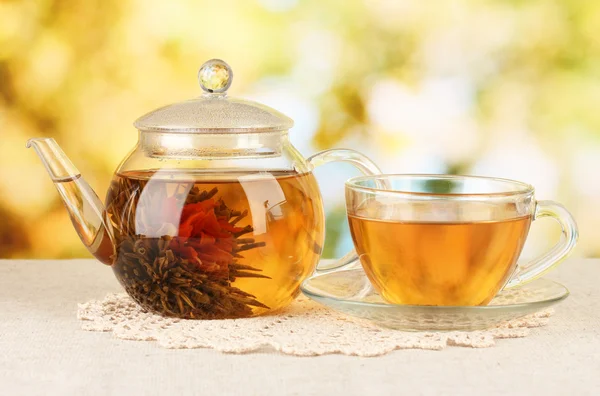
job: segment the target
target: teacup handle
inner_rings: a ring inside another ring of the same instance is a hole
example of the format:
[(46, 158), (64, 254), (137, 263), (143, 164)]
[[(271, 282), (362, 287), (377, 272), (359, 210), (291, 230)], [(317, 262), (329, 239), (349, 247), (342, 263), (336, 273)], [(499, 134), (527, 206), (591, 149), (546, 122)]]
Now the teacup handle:
[[(331, 149), (317, 153), (306, 160), (315, 168), (321, 165), (333, 162), (345, 162), (351, 164), (365, 175), (374, 175), (381, 174), (380, 169), (366, 156), (354, 150), (348, 149)], [(340, 258), (336, 260), (336, 265), (332, 267), (320, 268), (316, 272), (323, 273), (337, 270), (347, 266), (350, 268), (356, 267), (360, 267), (360, 263), (356, 252), (353, 248), (352, 250)]]
[(519, 264), (515, 272), (505, 286), (504, 289), (515, 287), (531, 281), (538, 278), (556, 266), (568, 256), (575, 246), (578, 238), (578, 228), (575, 220), (565, 207), (558, 203), (553, 201), (537, 201), (536, 204), (533, 220), (543, 217), (551, 217), (560, 224), (562, 231), (562, 235), (560, 241), (551, 249), (539, 257), (534, 259), (524, 265)]

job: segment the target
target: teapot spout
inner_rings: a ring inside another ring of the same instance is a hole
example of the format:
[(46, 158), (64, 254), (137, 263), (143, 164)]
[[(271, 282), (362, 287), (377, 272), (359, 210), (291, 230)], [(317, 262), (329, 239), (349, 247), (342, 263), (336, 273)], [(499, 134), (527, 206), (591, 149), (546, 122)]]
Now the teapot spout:
[(72, 222), (81, 240), (93, 255), (104, 264), (112, 265), (115, 251), (112, 235), (106, 221), (104, 206), (98, 196), (84, 179), (53, 138), (34, 138), (27, 141), (27, 147), (33, 147), (40, 158), (65, 204)]

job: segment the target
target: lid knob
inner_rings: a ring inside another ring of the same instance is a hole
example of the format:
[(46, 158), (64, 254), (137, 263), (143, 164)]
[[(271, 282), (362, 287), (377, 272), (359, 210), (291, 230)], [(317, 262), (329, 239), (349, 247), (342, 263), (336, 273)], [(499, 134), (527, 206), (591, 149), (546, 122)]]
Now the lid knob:
[(231, 68), (225, 61), (218, 59), (211, 59), (203, 64), (200, 68), (198, 74), (198, 80), (201, 87), (205, 92), (212, 93), (225, 93), (230, 86), (233, 78), (233, 73)]

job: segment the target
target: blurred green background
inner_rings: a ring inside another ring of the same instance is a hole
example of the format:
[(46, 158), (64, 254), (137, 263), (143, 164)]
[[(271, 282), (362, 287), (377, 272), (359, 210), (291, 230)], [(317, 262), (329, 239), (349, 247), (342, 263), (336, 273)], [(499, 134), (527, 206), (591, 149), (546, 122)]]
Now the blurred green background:
[[(559, 200), (571, 210), (579, 222), (581, 236), (578, 255), (600, 256), (600, 175), (600, 2), (587, 0), (472, 1), (368, 0), (274, 0), (164, 1), (152, 0), (20, 1), (0, 0), (0, 257), (63, 258), (89, 256), (76, 235), (54, 188), (33, 151), (24, 149), (28, 137), (53, 136), (103, 198), (113, 171), (138, 138), (131, 122), (139, 116), (159, 106), (200, 95), (195, 76), (199, 66), (211, 57), (225, 59), (236, 73), (230, 94), (263, 102), (291, 116), (297, 123), (290, 137), (304, 155), (330, 147), (353, 147), (372, 157), (385, 172), (424, 172), (490, 175), (524, 180), (536, 186), (538, 198)], [(326, 256), (337, 256), (350, 246), (343, 204), (343, 180), (356, 173), (345, 166), (329, 165), (316, 173), (322, 185), (328, 215)], [(535, 224), (526, 252), (534, 252), (548, 245), (559, 234), (550, 222)]]

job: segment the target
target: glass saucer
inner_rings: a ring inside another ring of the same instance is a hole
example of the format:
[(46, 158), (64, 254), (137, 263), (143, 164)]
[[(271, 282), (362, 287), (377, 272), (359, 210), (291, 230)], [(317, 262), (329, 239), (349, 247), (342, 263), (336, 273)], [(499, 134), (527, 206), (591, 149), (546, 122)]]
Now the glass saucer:
[(455, 330), (465, 331), (489, 328), (506, 321), (513, 320), (538, 311), (564, 300), (569, 294), (568, 289), (559, 283), (545, 279), (539, 279), (525, 285), (500, 292), (487, 306), (426, 306), (402, 305), (387, 303), (370, 287), (370, 283), (362, 269), (345, 269), (316, 275), (302, 282), (301, 291), (310, 298), (337, 311), (353, 316), (371, 321), (381, 326), (408, 331)]

